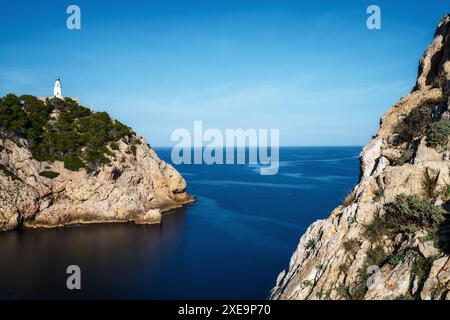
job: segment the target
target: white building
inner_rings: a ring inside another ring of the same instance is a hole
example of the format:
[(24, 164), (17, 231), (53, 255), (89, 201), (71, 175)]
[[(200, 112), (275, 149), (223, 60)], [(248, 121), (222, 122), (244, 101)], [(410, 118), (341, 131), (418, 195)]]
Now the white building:
[(63, 98), (62, 94), (62, 90), (61, 81), (59, 77), (57, 77), (55, 81), (54, 88), (54, 97), (62, 99)]

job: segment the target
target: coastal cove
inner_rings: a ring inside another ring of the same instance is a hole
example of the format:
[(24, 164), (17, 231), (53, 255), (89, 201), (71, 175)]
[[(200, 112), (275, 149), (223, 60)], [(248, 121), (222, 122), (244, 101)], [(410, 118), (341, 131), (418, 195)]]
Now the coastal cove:
[[(60, 228), (48, 230), (19, 230), (0, 233), (0, 297), (5, 298), (68, 298), (185, 299), (263, 299), (267, 298), (279, 272), (288, 266), (290, 256), (297, 246), (299, 237), (313, 221), (327, 217), (333, 208), (338, 206), (358, 181), (360, 147), (329, 147), (319, 148), (305, 147), (301, 148), (280, 148), (280, 172), (273, 176), (260, 176), (258, 166), (240, 165), (179, 165), (175, 167), (186, 180), (189, 193), (197, 199), (195, 204), (164, 214), (161, 225), (106, 224)], [(82, 291), (70, 291), (65, 288), (66, 267), (73, 264), (79, 265), (82, 271)], [(160, 158), (170, 163), (170, 148), (153, 148)]]

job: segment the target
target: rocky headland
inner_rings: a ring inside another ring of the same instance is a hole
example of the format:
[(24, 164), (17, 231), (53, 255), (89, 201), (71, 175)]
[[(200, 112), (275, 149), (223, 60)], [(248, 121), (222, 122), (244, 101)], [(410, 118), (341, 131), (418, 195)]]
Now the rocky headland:
[(156, 153), (143, 138), (104, 112), (96, 112), (81, 106), (75, 100), (53, 98), (44, 100), (31, 96), (17, 96), (10, 94), (0, 99), (0, 231), (10, 230), (22, 227), (36, 228), (41, 227), (49, 228), (77, 224), (124, 222), (133, 222), (137, 224), (152, 224), (161, 222), (161, 213), (194, 201), (186, 192), (186, 183), (182, 176), (170, 165), (159, 159)]
[(450, 200), (450, 146), (449, 142), (450, 128), (449, 92), (450, 86), (450, 14), (439, 22), (434, 39), (425, 52), (420, 62), (417, 83), (411, 93), (404, 97), (383, 116), (379, 131), (364, 148), (360, 156), (361, 168), (360, 181), (339, 207), (335, 209), (327, 219), (313, 223), (302, 237), (286, 271), (281, 272), (271, 293), (273, 299), (450, 299), (450, 224), (449, 220)]

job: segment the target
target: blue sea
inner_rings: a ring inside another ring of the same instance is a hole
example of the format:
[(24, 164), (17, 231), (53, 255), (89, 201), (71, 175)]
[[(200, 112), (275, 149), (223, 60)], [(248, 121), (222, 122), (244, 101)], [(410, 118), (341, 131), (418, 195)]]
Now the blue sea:
[[(298, 243), (300, 237), (313, 221), (327, 217), (357, 182), (359, 174), (359, 147), (300, 147), (296, 148), (280, 148), (280, 173), (272, 176), (261, 176), (257, 167), (248, 165), (181, 165), (176, 167), (187, 180), (188, 190), (197, 200), (193, 205), (165, 214), (161, 225), (145, 226), (122, 224), (78, 226), (48, 230), (23, 230), (0, 233), (0, 297), (15, 299), (41, 298), (162, 299), (265, 299), (274, 285), (278, 273), (288, 266), (289, 260)], [(69, 291), (66, 287), (66, 267), (77, 264), (81, 268), (82, 290)], [(161, 158), (170, 162), (170, 148), (154, 148)]]

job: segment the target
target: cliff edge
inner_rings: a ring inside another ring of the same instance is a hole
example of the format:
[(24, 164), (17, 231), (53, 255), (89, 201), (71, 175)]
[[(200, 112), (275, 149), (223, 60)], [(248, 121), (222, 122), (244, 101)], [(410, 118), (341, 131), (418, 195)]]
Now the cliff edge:
[(364, 148), (360, 156), (361, 168), (360, 181), (340, 206), (333, 211), (329, 218), (313, 223), (302, 237), (298, 246), (291, 259), (288, 270), (281, 272), (271, 293), (271, 299), (450, 299), (450, 215), (450, 146), (449, 142), (450, 128), (449, 92), (450, 88), (450, 14), (440, 21), (433, 40), (421, 58), (416, 86), (411, 93), (404, 97), (383, 116), (379, 131)]

